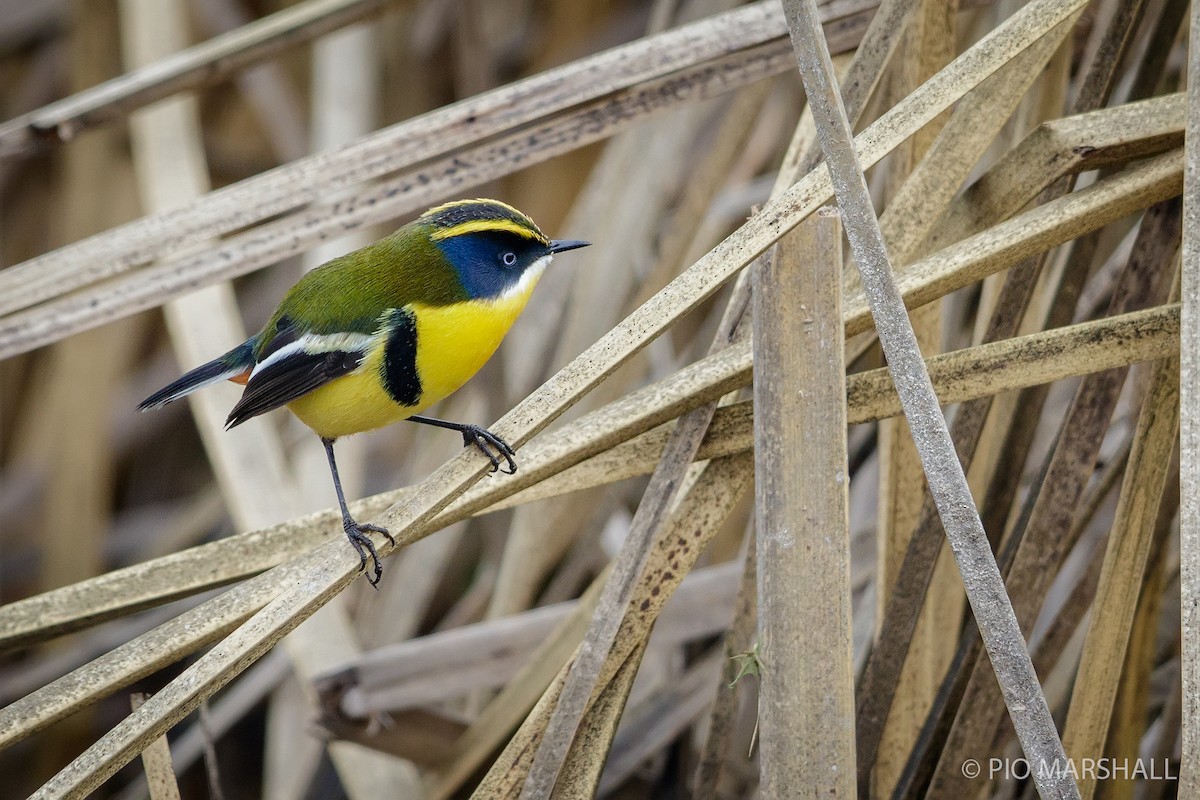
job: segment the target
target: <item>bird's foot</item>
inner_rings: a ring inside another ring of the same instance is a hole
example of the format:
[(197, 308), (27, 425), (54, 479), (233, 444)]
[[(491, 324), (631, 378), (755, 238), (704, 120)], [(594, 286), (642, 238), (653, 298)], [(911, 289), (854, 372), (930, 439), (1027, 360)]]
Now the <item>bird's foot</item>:
[(368, 574), (368, 581), (373, 587), (377, 588), (382, 575), (382, 566), (375, 547), (367, 532), (373, 532), (383, 534), (393, 546), (395, 541), (386, 528), (371, 524), (359, 523), (346, 516), (343, 521), (343, 528), (350, 542), (360, 556), (360, 571), (366, 572), (368, 553), (373, 563), (373, 578)]
[[(514, 459), (515, 452), (511, 446), (497, 435), (480, 426), (468, 424), (461, 428), (465, 447), (475, 446), (488, 458), (492, 466), (491, 472), (501, 471), (507, 474), (515, 474), (517, 465)], [(501, 457), (506, 463), (507, 469), (501, 468)]]

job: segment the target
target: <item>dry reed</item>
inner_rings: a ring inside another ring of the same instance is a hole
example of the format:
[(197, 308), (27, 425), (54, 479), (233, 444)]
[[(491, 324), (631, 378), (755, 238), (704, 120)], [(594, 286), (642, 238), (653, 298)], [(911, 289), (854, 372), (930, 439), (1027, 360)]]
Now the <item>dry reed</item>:
[[(1197, 237), (1196, 56), (1182, 0), (762, 0), (638, 0), (634, 3), (398, 0), (70, 0), (0, 16), (0, 202), (0, 773), (0, 797), (583, 797), (978, 796), (1189, 797), (1200, 765), (1196, 351)], [(222, 431), (236, 389), (216, 386), (182, 409), (136, 416), (136, 400), (177, 373), (242, 340), (304, 268), (356, 246), (439, 200), (488, 193), (526, 210), (552, 234), (595, 242), (550, 272), (494, 362), (446, 404), (443, 415), (485, 422), (519, 448), (520, 472), (486, 479), (486, 462), (452, 437), (403, 425), (357, 438), (343, 456), (355, 514), (393, 530), (381, 592), (365, 591), (333, 510), (320, 448), (283, 414)]]

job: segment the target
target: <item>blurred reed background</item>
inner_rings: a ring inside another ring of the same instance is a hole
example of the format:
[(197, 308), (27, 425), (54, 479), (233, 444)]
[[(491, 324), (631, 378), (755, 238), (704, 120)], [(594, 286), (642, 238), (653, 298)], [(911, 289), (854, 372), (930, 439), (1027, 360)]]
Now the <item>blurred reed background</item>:
[[(779, 347), (753, 346), (759, 375), (843, 374), (827, 350), (795, 366), (788, 331), (813, 322), (806, 293), (785, 285), (749, 302), (753, 266), (726, 280), (820, 205), (832, 202), (780, 4), (700, 0), (0, 0), (0, 156), (0, 705), (0, 796), (168, 797), (175, 774), (183, 797), (518, 797), (564, 687), (565, 672), (594, 615), (620, 622), (554, 796), (749, 798), (820, 787), (822, 758), (845, 767), (835, 784), (878, 797), (1032, 796), (1027, 773), (986, 774), (987, 759), (1021, 754), (889, 379), (837, 216), (823, 211), (767, 252), (785, 273), (844, 267), (848, 438), (839, 445), (841, 380), (824, 376), (824, 436), (751, 417), (749, 309), (775, 323)], [(1182, 737), (1179, 505), (1179, 289), (1188, 3), (1177, 0), (825, 0), (818, 4), (856, 133), (876, 123), (861, 160), (917, 334), (932, 374), (1067, 754), (1136, 758), (1177, 776)], [(344, 481), (368, 520), (400, 499), (401, 541), (377, 593), (352, 576), (333, 504), (323, 452), (312, 434), (284, 413), (221, 432), (238, 387), (217, 387), (153, 415), (134, 411), (149, 392), (255, 331), (301, 272), (382, 235), (442, 199), (493, 196), (528, 212), (549, 235), (595, 243), (554, 266), (496, 358), (437, 415), (489, 424), (534, 393), (504, 428), (524, 444), (517, 478), (484, 478), (430, 524), (402, 504), (455, 499), (469, 480), (466, 456), (425, 480), (462, 449), (457, 435), (404, 423), (338, 445)], [(765, 690), (760, 731), (757, 671), (771, 672), (755, 622), (814, 642), (775, 663), (845, 679), (834, 697), (858, 716), (849, 740), (801, 684)], [(754, 570), (755, 462), (760, 513), (804, 521), (839, 547)], [(984, 73), (946, 65), (1005, 23), (1031, 30)], [(795, 492), (840, 459), (848, 465), (848, 503), (812, 513)], [(1175, 782), (1137, 778), (1080, 785), (1105, 797), (1171, 797)], [(609, 569), (632, 579), (622, 607), (600, 597)], [(313, 552), (334, 553), (344, 575), (318, 587)], [(159, 695), (107, 739), (107, 749), (86, 749), (129, 715), (133, 691)], [(247, 621), (227, 655), (217, 643), (274, 599), (278, 622)], [(607, 333), (572, 376), (538, 388)], [(169, 756), (136, 755), (169, 726)], [(637, 541), (651, 542), (644, 568), (621, 566)], [(983, 777), (963, 775), (967, 758), (985, 763)]]

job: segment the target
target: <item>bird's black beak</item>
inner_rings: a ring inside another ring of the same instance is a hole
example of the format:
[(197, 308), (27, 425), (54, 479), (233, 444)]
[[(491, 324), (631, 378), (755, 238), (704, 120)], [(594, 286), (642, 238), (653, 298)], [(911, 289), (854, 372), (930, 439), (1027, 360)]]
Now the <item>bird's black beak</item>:
[(558, 253), (585, 247), (589, 246), (590, 242), (575, 240), (552, 240), (549, 249), (551, 253)]

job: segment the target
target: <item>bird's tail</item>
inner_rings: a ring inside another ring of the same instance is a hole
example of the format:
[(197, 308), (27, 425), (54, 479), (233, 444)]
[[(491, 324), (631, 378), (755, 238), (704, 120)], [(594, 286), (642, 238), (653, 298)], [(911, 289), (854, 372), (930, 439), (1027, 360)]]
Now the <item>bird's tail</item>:
[(141, 412), (164, 406), (201, 388), (226, 379), (236, 379), (240, 376), (248, 375), (255, 365), (254, 354), (255, 339), (251, 338), (223, 355), (190, 371), (141, 402), (138, 407)]

